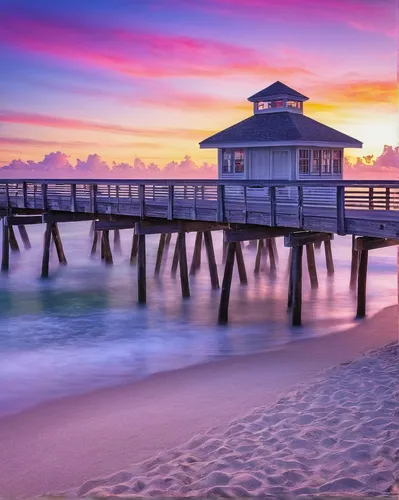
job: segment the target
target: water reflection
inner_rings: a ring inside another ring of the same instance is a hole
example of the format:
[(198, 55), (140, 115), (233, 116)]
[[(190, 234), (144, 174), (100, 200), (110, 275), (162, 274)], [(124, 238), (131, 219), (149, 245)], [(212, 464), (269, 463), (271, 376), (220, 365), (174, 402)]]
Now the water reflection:
[[(3, 357), (0, 367), (0, 413), (15, 411), (46, 399), (144, 377), (156, 372), (183, 367), (221, 357), (258, 352), (295, 339), (326, 334), (352, 325), (355, 313), (355, 295), (349, 291), (351, 239), (338, 237), (332, 244), (336, 271), (334, 277), (327, 277), (323, 250), (315, 251), (320, 288), (312, 290), (306, 267), (303, 273), (303, 329), (291, 330), (287, 308), (287, 249), (278, 241), (279, 260), (275, 277), (270, 274), (269, 265), (263, 262), (261, 274), (253, 275), (256, 250), (248, 246), (243, 249), (248, 278), (248, 286), (240, 285), (236, 267), (231, 293), (229, 325), (223, 328), (216, 325), (220, 292), (211, 290), (206, 254), (203, 248), (201, 267), (194, 277), (190, 277), (191, 299), (182, 301), (179, 275), (172, 277), (170, 271), (176, 237), (172, 239), (167, 258), (158, 277), (154, 275), (158, 236), (148, 238), (147, 307), (137, 307), (136, 268), (129, 265), (132, 231), (121, 231), (123, 255), (114, 257), (114, 267), (102, 267), (98, 256), (90, 260), (89, 223), (59, 224), (69, 266), (59, 268), (55, 251), (51, 257), (50, 279), (45, 282), (39, 279), (43, 228), (38, 226), (28, 227), (33, 249), (27, 252), (22, 249), (19, 257), (12, 255), (10, 275), (0, 278), (0, 347)], [(396, 249), (389, 248), (370, 252), (370, 269), (368, 281), (368, 313), (397, 302), (396, 279)], [(221, 234), (213, 234), (220, 281), (223, 275)], [(195, 234), (186, 237), (190, 265)]]

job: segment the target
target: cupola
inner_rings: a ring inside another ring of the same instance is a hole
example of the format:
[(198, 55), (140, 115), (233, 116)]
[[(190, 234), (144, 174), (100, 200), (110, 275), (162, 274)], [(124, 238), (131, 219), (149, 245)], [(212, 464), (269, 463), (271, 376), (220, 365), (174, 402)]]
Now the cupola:
[(309, 99), (305, 96), (284, 84), (278, 81), (273, 84), (260, 91), (248, 98), (249, 101), (254, 103), (254, 114), (281, 112), (290, 112), (303, 114), (303, 102)]

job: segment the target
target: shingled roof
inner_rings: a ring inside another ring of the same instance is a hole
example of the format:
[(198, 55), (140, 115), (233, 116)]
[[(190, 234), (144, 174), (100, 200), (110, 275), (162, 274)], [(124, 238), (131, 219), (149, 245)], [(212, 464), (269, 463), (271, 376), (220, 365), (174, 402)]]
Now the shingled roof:
[(287, 146), (290, 143), (297, 145), (301, 143), (329, 143), (339, 145), (342, 147), (361, 148), (363, 143), (349, 136), (299, 113), (283, 112), (256, 114), (208, 138), (200, 143), (200, 147), (208, 148), (217, 147), (221, 144), (233, 144), (237, 146), (243, 146), (247, 143), (264, 143), (267, 147), (267, 143), (273, 143), (284, 142)]
[(302, 101), (310, 99), (303, 95), (279, 81), (278, 81), (273, 84), (256, 93), (247, 99), (251, 102), (258, 101), (262, 99), (268, 99), (279, 96), (287, 96), (299, 99)]

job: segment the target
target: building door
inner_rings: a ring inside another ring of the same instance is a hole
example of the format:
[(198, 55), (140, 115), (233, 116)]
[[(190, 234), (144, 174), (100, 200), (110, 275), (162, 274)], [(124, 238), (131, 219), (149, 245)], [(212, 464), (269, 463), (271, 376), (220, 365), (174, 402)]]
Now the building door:
[(291, 167), (289, 157), (289, 150), (272, 150), (271, 153), (272, 154), (271, 161), (271, 180), (291, 180)]

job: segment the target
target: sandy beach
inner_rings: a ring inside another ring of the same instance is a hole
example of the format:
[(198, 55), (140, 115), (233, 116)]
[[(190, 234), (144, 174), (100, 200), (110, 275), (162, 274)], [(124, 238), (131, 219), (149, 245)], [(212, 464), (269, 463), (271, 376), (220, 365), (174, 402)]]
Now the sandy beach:
[[(0, 489), (4, 497), (24, 497), (65, 491), (75, 495), (111, 494), (124, 496), (228, 495), (239, 496), (291, 492), (307, 494), (316, 493), (381, 493), (392, 487), (398, 474), (399, 425), (398, 420), (398, 348), (391, 343), (398, 342), (397, 306), (386, 309), (349, 330), (318, 338), (301, 340), (271, 351), (219, 361), (153, 376), (143, 381), (50, 402), (24, 412), (0, 419)], [(365, 357), (361, 355), (378, 349)]]
[(233, 422), (223, 434), (206, 433), (197, 435), (182, 446), (163, 453), (132, 468), (101, 479), (89, 481), (71, 493), (79, 495), (102, 496), (119, 495), (148, 496), (241, 497), (267, 495), (359, 494), (376, 495), (395, 491), (399, 476), (399, 347), (396, 342), (351, 363), (341, 365), (323, 374), (326, 378), (301, 391), (295, 391), (268, 408), (258, 408), (246, 416)]

